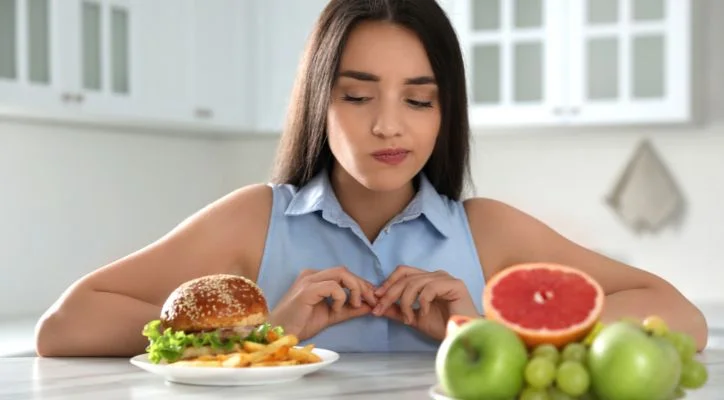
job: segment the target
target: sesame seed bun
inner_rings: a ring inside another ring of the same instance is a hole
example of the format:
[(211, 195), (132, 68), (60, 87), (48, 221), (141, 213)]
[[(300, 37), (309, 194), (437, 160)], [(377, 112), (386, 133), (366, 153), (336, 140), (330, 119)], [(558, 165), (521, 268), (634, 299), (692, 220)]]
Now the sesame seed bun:
[(182, 284), (170, 294), (163, 306), (160, 317), (162, 329), (169, 327), (175, 331), (194, 332), (226, 328), (255, 326), (265, 323), (268, 317), (268, 307), (262, 291), (254, 282), (241, 276), (222, 274), (214, 274), (191, 280)]

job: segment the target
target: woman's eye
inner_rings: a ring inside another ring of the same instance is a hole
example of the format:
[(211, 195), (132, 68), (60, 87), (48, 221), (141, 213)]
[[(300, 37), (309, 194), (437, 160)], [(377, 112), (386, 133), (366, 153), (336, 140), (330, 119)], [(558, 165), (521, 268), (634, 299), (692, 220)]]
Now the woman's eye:
[(416, 107), (424, 108), (428, 108), (432, 107), (432, 102), (430, 101), (420, 101), (409, 99), (408, 102), (411, 106)]
[(344, 95), (343, 98), (344, 101), (346, 101), (354, 103), (360, 103), (367, 100), (369, 98), (365, 97), (356, 97), (348, 95)]

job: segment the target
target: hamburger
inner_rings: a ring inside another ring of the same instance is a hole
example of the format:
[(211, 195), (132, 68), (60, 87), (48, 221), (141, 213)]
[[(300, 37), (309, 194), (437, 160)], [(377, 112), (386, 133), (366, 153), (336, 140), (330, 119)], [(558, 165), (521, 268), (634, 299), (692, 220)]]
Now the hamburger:
[(225, 354), (240, 351), (244, 341), (267, 344), (284, 335), (282, 327), (274, 327), (268, 322), (269, 312), (266, 300), (261, 289), (249, 279), (239, 276), (224, 274), (215, 274), (194, 279), (182, 284), (171, 293), (162, 307), (159, 319), (148, 322), (141, 333), (150, 341), (146, 349), (150, 361), (154, 363), (166, 362), (171, 363), (181, 360), (192, 360), (203, 356)]

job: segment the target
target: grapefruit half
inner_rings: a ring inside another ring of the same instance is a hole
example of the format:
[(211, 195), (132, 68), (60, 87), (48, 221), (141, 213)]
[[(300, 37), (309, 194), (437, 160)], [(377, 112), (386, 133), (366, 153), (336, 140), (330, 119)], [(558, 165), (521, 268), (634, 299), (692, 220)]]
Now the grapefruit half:
[(542, 344), (551, 344), (560, 348), (568, 343), (582, 340), (598, 321), (603, 310), (605, 294), (601, 286), (591, 277), (582, 271), (563, 265), (551, 263), (526, 263), (512, 266), (501, 271), (492, 277), (486, 285), (483, 295), (483, 304), (486, 318), (499, 322), (516, 332), (530, 348)]

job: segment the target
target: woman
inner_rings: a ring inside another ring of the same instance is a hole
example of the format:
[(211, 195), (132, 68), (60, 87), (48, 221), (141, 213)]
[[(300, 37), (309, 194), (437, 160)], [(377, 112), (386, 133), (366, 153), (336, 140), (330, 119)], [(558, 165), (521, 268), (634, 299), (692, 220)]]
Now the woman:
[(264, 291), (271, 309), (271, 322), (321, 347), (342, 351), (434, 351), (443, 335), (447, 318), (450, 314), (481, 315), (481, 295), (485, 280), (507, 266), (520, 262), (551, 261), (578, 267), (599, 281), (607, 293), (606, 320), (627, 316), (661, 315), (675, 329), (691, 333), (700, 349), (706, 345), (707, 329), (703, 315), (670, 284), (651, 274), (613, 261), (574, 244), (533, 218), (498, 201), (480, 198), (460, 200), (468, 168), (468, 126), (464, 70), (459, 45), (449, 21), (434, 0), (402, 1), (332, 0), (323, 12), (311, 36), (294, 90), (288, 122), (279, 149), (275, 184), (245, 186), (201, 210), (158, 241), (79, 280), (39, 320), (36, 351), (42, 356), (134, 355), (142, 352), (147, 342), (140, 334), (143, 324), (159, 317), (160, 308), (169, 293), (184, 281), (211, 273), (241, 274), (255, 281)]

